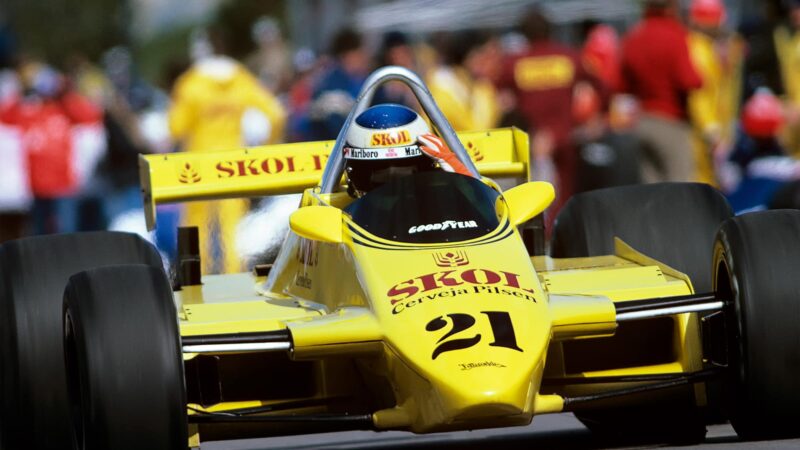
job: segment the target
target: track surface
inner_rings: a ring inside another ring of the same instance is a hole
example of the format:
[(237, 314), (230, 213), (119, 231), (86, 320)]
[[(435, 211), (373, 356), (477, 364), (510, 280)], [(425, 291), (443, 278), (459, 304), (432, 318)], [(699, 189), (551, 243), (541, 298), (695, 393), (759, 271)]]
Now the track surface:
[(709, 427), (705, 443), (697, 446), (672, 447), (661, 444), (629, 445), (622, 446), (597, 442), (583, 425), (570, 414), (537, 416), (531, 425), (524, 427), (420, 435), (404, 432), (344, 432), (250, 440), (204, 443), (200, 450), (265, 450), (269, 449), (316, 450), (426, 449), (430, 448), (475, 450), (482, 449), (584, 449), (622, 448), (629, 449), (664, 448), (689, 449), (695, 448), (742, 449), (800, 449), (800, 439), (753, 442), (740, 442), (730, 425), (714, 425)]

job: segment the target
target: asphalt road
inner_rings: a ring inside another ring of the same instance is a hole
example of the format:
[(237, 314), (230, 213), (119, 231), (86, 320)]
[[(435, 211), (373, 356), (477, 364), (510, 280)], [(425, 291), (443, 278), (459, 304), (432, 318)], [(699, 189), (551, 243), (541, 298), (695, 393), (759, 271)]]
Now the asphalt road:
[(696, 446), (671, 447), (660, 444), (635, 444), (623, 445), (598, 442), (581, 423), (570, 414), (538, 415), (530, 426), (522, 427), (421, 435), (404, 432), (343, 432), (249, 440), (204, 443), (200, 450), (265, 450), (269, 449), (318, 450), (429, 449), (427, 448), (476, 450), (499, 449), (611, 449), (618, 448), (631, 449), (668, 448), (691, 449), (695, 448), (712, 449), (800, 449), (800, 439), (753, 442), (740, 442), (730, 425), (714, 425), (709, 427), (705, 442)]

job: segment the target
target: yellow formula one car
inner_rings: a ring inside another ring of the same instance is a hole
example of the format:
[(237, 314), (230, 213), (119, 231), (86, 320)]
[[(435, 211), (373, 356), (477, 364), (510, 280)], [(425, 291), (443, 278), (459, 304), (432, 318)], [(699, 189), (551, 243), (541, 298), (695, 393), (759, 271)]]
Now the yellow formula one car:
[[(274, 264), (246, 273), (199, 277), (198, 243), (187, 233), (182, 236), (177, 286), (169, 282), (157, 252), (137, 235), (97, 233), (29, 238), (0, 246), (0, 406), (0, 447), (6, 449), (171, 449), (188, 448), (206, 440), (352, 429), (409, 430), (417, 433), (526, 425), (538, 414), (573, 411), (592, 431), (690, 442), (703, 439), (706, 420), (730, 419), (741, 437), (756, 438), (795, 435), (800, 386), (795, 371), (800, 360), (800, 282), (791, 273), (800, 256), (800, 212), (772, 211), (733, 218), (723, 197), (704, 184), (663, 184), (596, 191), (574, 197), (558, 216), (548, 256), (530, 254), (543, 240), (540, 232), (531, 245), (525, 226), (554, 200), (550, 184), (527, 181), (503, 192), (488, 176), (528, 178), (527, 136), (513, 129), (455, 135), (416, 75), (398, 68), (384, 68), (371, 76), (337, 142), (290, 144), (221, 153), (146, 156), (142, 161), (143, 186), (151, 225), (156, 203), (304, 191), (300, 207), (290, 216), (290, 231)], [(388, 80), (403, 80), (415, 92), (430, 120), (473, 177), (438, 170), (399, 177), (355, 200), (341, 189), (343, 137), (355, 116), (366, 108), (376, 87)]]

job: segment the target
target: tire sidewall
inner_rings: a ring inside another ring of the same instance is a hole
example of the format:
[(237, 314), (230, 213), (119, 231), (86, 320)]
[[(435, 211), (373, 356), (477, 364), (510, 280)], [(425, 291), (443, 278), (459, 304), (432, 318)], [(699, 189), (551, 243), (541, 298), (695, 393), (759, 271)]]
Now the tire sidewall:
[(800, 239), (791, 234), (800, 231), (800, 212), (770, 211), (740, 216), (725, 222), (718, 232), (714, 248), (713, 269), (713, 287), (720, 298), (727, 301), (725, 312), (729, 369), (722, 382), (724, 406), (737, 434), (746, 439), (780, 438), (800, 434), (793, 419), (800, 396), (798, 383), (792, 373), (791, 362), (800, 355), (800, 333), (795, 329), (800, 309), (796, 279), (791, 274), (792, 264), (800, 260)]
[[(165, 450), (185, 449), (188, 441), (186, 418), (186, 392), (177, 316), (170, 286), (162, 270), (143, 265), (106, 266), (77, 274), (70, 279), (64, 298), (65, 346), (69, 350), (68, 323), (73, 325), (75, 357), (66, 375), (73, 415), (72, 423), (76, 441), (83, 435), (83, 449), (100, 450), (110, 448)], [(113, 290), (125, 277), (137, 280), (137, 286), (120, 287), (119, 298), (112, 298)]]

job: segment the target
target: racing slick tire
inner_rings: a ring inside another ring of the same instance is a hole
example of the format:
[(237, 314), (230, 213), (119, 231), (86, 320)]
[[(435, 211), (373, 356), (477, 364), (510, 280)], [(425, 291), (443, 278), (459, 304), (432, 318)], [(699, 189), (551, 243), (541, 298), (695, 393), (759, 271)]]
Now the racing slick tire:
[[(614, 254), (614, 236), (620, 238), (635, 249), (688, 275), (696, 292), (710, 292), (712, 287), (712, 274), (707, 262), (711, 261), (716, 231), (723, 222), (732, 216), (732, 211), (722, 194), (708, 185), (699, 183), (659, 183), (655, 184), (614, 187), (577, 194), (568, 201), (556, 219), (551, 247), (552, 257), (582, 257)], [(611, 440), (660, 440), (680, 444), (688, 444), (701, 441), (705, 435), (705, 422), (715, 411), (700, 411), (695, 405), (693, 393), (672, 396), (670, 405), (662, 404), (637, 407), (622, 407), (576, 412), (576, 417), (594, 433)]]
[(797, 368), (800, 361), (800, 332), (797, 327), (800, 317), (800, 283), (797, 279), (797, 263), (800, 259), (800, 210), (775, 210), (746, 214), (726, 221), (720, 229), (714, 249), (714, 286), (719, 297), (731, 302), (726, 312), (730, 371), (724, 385), (729, 416), (736, 433), (744, 439), (769, 439), (800, 436), (800, 429), (797, 425), (797, 406), (800, 402), (800, 381), (797, 377)]
[(37, 236), (0, 244), (0, 448), (7, 450), (28, 449), (63, 449), (65, 443), (70, 441), (69, 416), (64, 368), (62, 328), (62, 304), (64, 289), (70, 276), (77, 272), (102, 265), (138, 263), (161, 267), (163, 262), (155, 248), (137, 235), (126, 233), (103, 232)]
[(710, 292), (712, 275), (708, 263), (711, 259), (716, 231), (724, 220), (732, 216), (732, 211), (723, 195), (709, 185), (700, 183), (657, 183), (608, 188), (577, 194), (568, 201), (556, 219), (552, 237), (551, 256), (560, 258), (608, 255), (614, 253), (614, 236), (618, 237), (638, 251), (689, 275), (696, 292)]
[(162, 269), (144, 265), (120, 265), (97, 268), (71, 276), (64, 294), (64, 341), (66, 374), (75, 448), (89, 450), (165, 450), (186, 449), (188, 445), (187, 413), (183, 363), (176, 310), (169, 281)]

